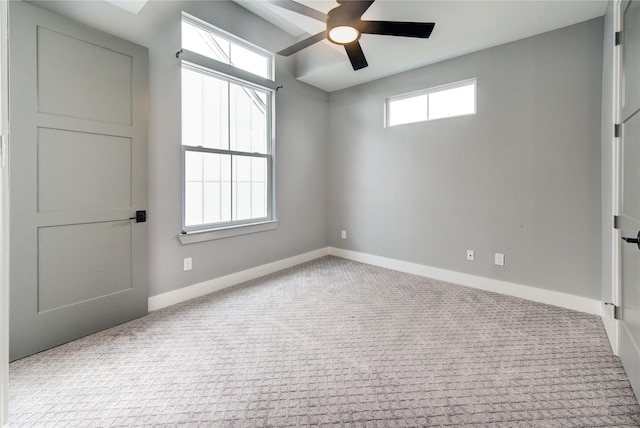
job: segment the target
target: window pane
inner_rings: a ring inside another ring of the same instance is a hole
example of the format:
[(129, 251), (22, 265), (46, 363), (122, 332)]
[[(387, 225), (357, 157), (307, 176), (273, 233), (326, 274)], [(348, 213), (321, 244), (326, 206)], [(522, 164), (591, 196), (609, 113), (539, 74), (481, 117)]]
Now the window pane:
[[(266, 103), (262, 101), (262, 97), (254, 97), (251, 107), (251, 152), (258, 153), (267, 153), (267, 126)], [(266, 95), (259, 92), (254, 91), (254, 94), (259, 95)]]
[(262, 96), (267, 96), (262, 92), (254, 89), (233, 84), (230, 84), (230, 146), (231, 150), (242, 151), (252, 153), (267, 153), (267, 121), (266, 106)]
[(225, 63), (230, 65), (230, 42), (188, 22), (182, 21), (182, 47), (199, 54)]
[(267, 159), (247, 156), (233, 156), (233, 185), (232, 190), (233, 198), (233, 216), (234, 220), (244, 220), (252, 218), (261, 218), (267, 216), (267, 202), (266, 198), (267, 190)]
[(471, 114), (475, 113), (475, 85), (471, 84), (466, 86), (430, 93), (428, 105), (429, 119), (434, 119)]
[(185, 181), (190, 182), (201, 182), (203, 175), (203, 164), (202, 154), (197, 152), (185, 152)]
[(249, 90), (234, 84), (230, 86), (230, 101), (229, 105), (230, 109), (230, 150), (250, 152), (251, 146), (250, 136), (251, 134), (251, 100)]
[(228, 89), (229, 85), (228, 82), (206, 75), (202, 75), (204, 80), (203, 89), (203, 110), (202, 117), (204, 118), (203, 127), (203, 132), (204, 136), (203, 147), (228, 149), (229, 140), (228, 107)]
[(223, 35), (216, 34), (215, 30), (207, 30), (186, 20), (182, 20), (182, 47), (199, 54), (252, 73), (265, 78), (271, 78), (270, 61), (270, 56), (266, 54), (262, 54), (249, 49), (229, 39)]
[(185, 226), (191, 226), (231, 220), (231, 155), (185, 151)]
[(238, 220), (246, 220), (251, 218), (251, 183), (245, 182), (237, 182), (234, 183), (236, 190), (234, 197), (235, 218)]
[(233, 43), (231, 43), (231, 64), (238, 68), (252, 73), (265, 78), (269, 78), (269, 62), (268, 58), (255, 52)]
[(267, 216), (267, 197), (268, 193), (267, 184), (267, 159), (263, 158), (251, 158), (251, 164), (252, 172), (251, 176), (252, 190), (252, 217), (256, 218), (265, 217)]
[(389, 100), (388, 105), (388, 126), (391, 126), (427, 120), (427, 94), (396, 100)]
[(267, 182), (267, 159), (263, 158), (256, 158), (251, 158), (251, 178), (253, 182)]
[(198, 225), (203, 223), (202, 210), (202, 182), (185, 182), (185, 226)]
[(253, 218), (262, 218), (267, 217), (266, 204), (266, 187), (265, 183), (252, 183), (252, 210), (251, 214)]
[(203, 86), (202, 75), (191, 70), (184, 68), (182, 70), (182, 145), (198, 146), (202, 146), (203, 136), (202, 124), (203, 120), (202, 114), (203, 108), (203, 96), (202, 98)]
[(185, 145), (224, 149), (228, 149), (228, 86), (228, 82), (184, 67), (182, 73), (182, 144)]

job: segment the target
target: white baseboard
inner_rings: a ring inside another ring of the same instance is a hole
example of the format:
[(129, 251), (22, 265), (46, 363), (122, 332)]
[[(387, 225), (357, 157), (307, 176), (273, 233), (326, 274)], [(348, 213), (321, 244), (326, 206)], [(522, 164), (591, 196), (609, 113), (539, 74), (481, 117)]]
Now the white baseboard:
[(325, 256), (330, 255), (399, 271), (432, 278), (470, 287), (489, 291), (574, 310), (600, 316), (605, 319), (600, 301), (579, 296), (468, 274), (418, 264), (369, 254), (331, 247), (327, 247), (228, 275), (206, 281), (148, 298), (148, 311), (154, 311), (226, 288), (312, 260)]
[(320, 249), (270, 263), (196, 284), (151, 297), (148, 300), (148, 307), (149, 311), (154, 311), (201, 296), (266, 275), (312, 260), (325, 256), (329, 254), (329, 248), (325, 247)]
[(547, 304), (596, 315), (601, 316), (601, 302), (597, 300), (554, 291), (468, 274), (417, 264), (399, 260), (331, 247), (328, 254), (335, 256), (373, 265), (445, 281), (478, 289), (485, 290)]

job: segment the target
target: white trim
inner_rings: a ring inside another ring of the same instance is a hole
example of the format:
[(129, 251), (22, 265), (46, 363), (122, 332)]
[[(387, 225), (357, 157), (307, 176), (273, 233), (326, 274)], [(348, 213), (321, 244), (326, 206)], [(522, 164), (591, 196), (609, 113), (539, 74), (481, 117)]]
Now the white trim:
[(326, 247), (309, 252), (199, 283), (158, 295), (149, 298), (149, 311), (154, 311), (217, 291), (312, 260), (325, 256), (330, 255), (364, 263), (471, 287), (578, 311), (600, 316), (604, 313), (599, 300), (569, 294), (473, 275), (433, 267), (354, 251), (331, 247)]
[(178, 235), (179, 240), (183, 245), (225, 238), (247, 234), (255, 233), (277, 229), (278, 225), (278, 220), (272, 220), (259, 223), (240, 225), (235, 225), (223, 228), (212, 230), (195, 231)]
[(328, 247), (316, 250), (249, 269), (192, 285), (155, 296), (150, 297), (148, 301), (149, 311), (154, 311), (220, 290), (266, 275), (309, 261), (326, 256), (330, 253)]
[(601, 312), (601, 302), (597, 300), (560, 292), (529, 286), (468, 274), (418, 264), (354, 251), (330, 247), (329, 254), (335, 256), (373, 265), (440, 280), (475, 288), (547, 304), (600, 316)]
[[(604, 291), (603, 296), (610, 299), (611, 303), (620, 306), (622, 301), (621, 290), (621, 231), (612, 227), (611, 232), (611, 288), (607, 297)], [(621, 207), (620, 201), (621, 195), (620, 169), (621, 165), (621, 138), (612, 136), (611, 146), (612, 154), (612, 195), (611, 208), (614, 216), (620, 215)], [(613, 96), (612, 105), (613, 103), (612, 119), (614, 124), (621, 124), (621, 61), (622, 57), (621, 46), (619, 45), (613, 48)], [(619, 356), (620, 327), (619, 321), (610, 316), (602, 316), (603, 322), (614, 354)], [(617, 0), (613, 4), (614, 34), (621, 30), (621, 0)]]

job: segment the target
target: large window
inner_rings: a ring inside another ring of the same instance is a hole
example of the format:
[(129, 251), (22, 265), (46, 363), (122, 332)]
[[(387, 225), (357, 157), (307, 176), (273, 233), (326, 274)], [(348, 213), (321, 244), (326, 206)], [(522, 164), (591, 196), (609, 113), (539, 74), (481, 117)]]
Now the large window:
[(463, 81), (402, 95), (391, 97), (386, 100), (386, 127), (450, 117), (476, 114), (476, 79)]
[[(272, 132), (273, 110), (273, 89), (260, 84), (272, 77), (272, 55), (185, 14), (182, 24), (182, 142), (183, 164), (183, 233), (223, 230), (273, 222), (275, 218), (273, 199), (273, 149)], [(247, 73), (234, 73), (237, 68), (256, 76), (255, 81), (247, 78)], [(223, 63), (226, 68), (217, 65)]]

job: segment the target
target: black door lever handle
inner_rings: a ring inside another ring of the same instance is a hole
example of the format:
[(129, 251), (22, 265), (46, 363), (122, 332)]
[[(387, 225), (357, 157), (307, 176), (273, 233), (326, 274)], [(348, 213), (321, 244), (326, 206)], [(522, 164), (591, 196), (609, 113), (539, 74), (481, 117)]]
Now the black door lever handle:
[(132, 220), (136, 220), (136, 223), (145, 222), (146, 222), (146, 211), (136, 211), (136, 215), (135, 217), (131, 217), (128, 219)]
[(635, 238), (626, 237), (622, 237), (622, 241), (623, 240), (628, 243), (633, 243), (637, 244), (637, 245), (640, 250), (640, 230)]

